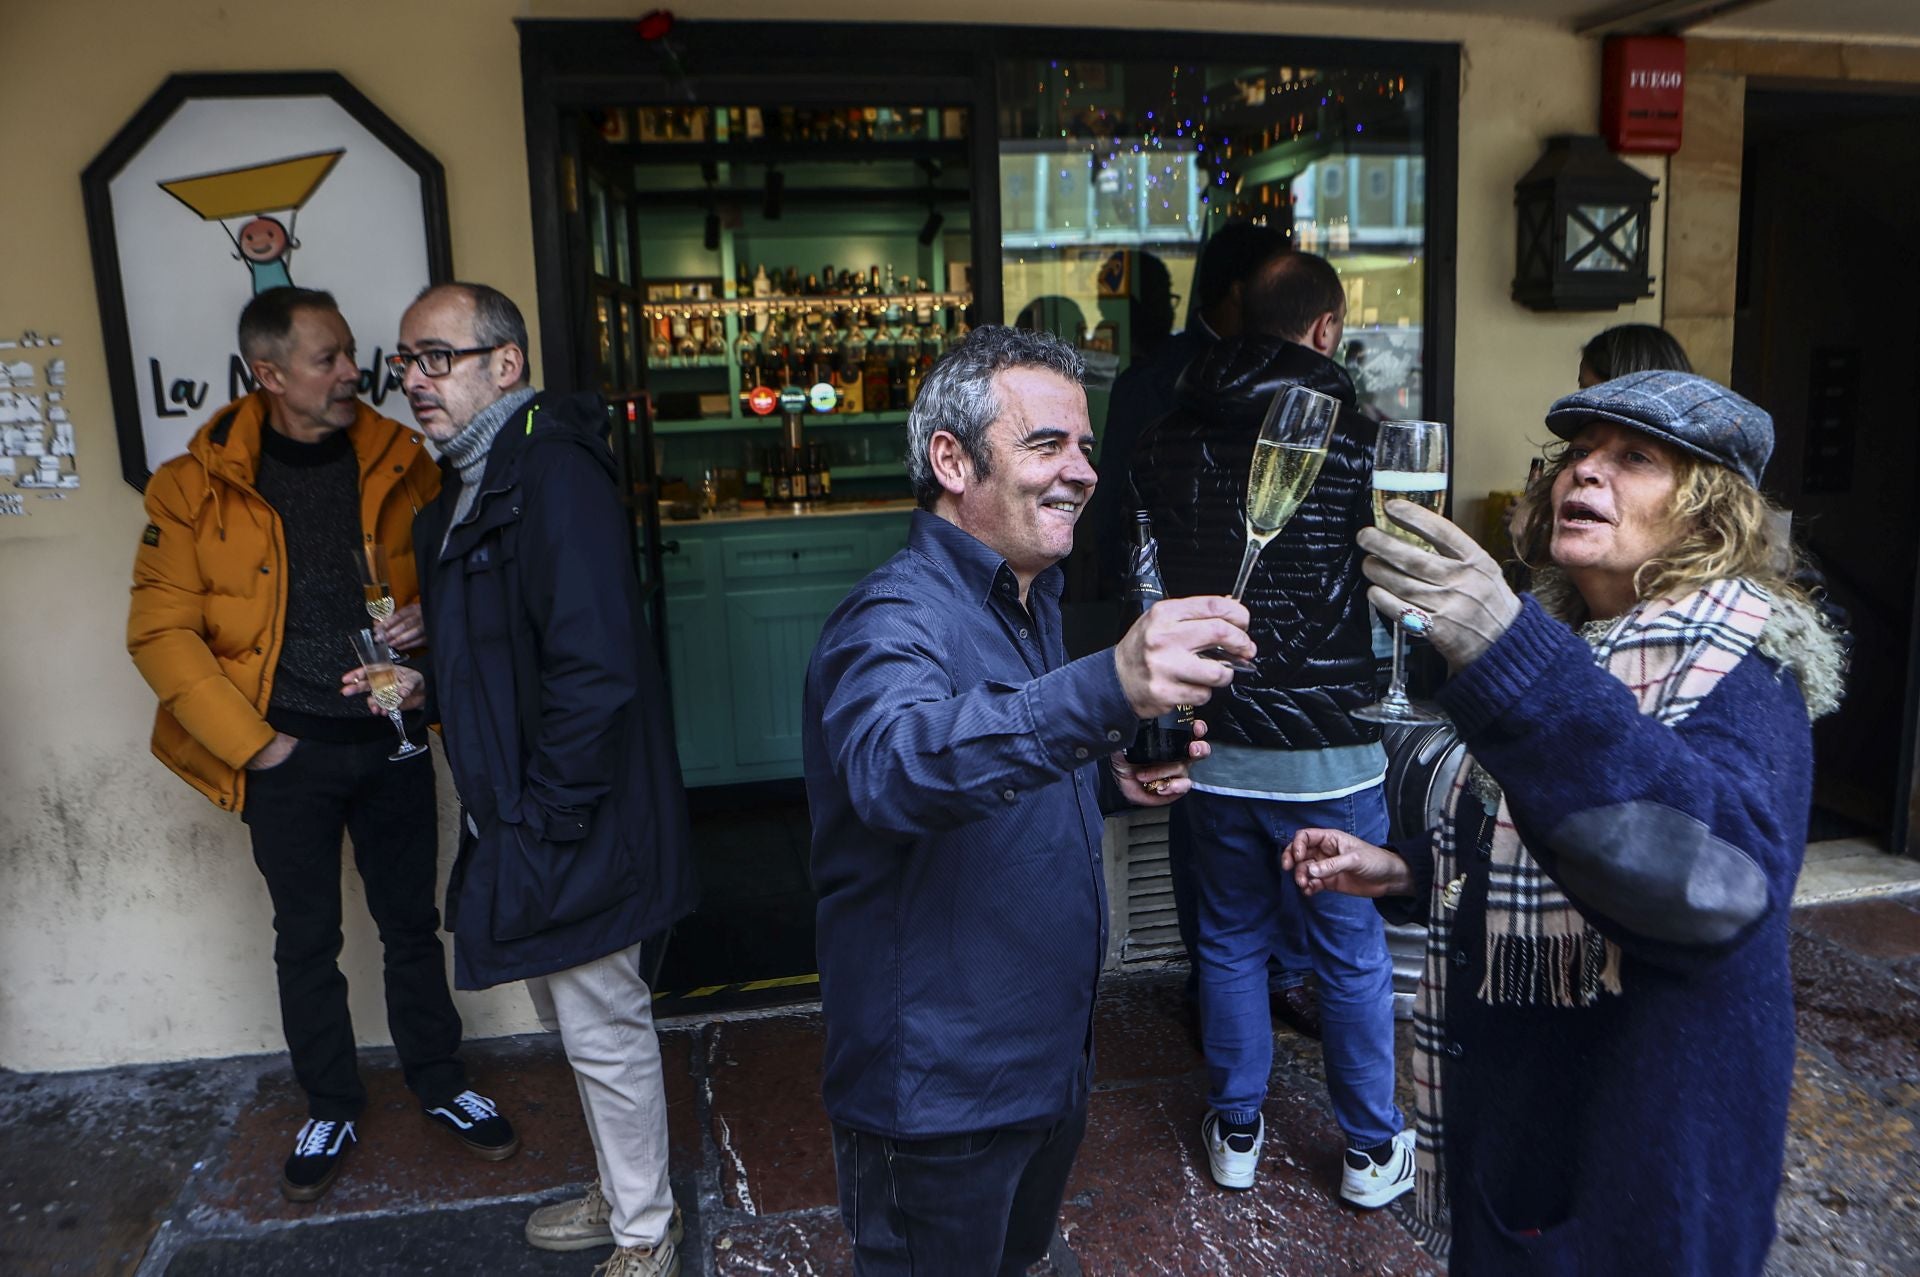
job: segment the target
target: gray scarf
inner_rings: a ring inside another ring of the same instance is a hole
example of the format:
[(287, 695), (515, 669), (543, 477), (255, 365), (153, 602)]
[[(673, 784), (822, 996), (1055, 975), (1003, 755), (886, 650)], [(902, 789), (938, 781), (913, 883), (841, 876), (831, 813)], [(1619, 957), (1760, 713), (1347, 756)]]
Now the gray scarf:
[(501, 429), (536, 393), (532, 388), (524, 387), (509, 391), (484, 409), (455, 437), (440, 447), (440, 455), (453, 463), (459, 475), (460, 487), (452, 514), (447, 525), (449, 533), (465, 519), (472, 509), (492, 446)]

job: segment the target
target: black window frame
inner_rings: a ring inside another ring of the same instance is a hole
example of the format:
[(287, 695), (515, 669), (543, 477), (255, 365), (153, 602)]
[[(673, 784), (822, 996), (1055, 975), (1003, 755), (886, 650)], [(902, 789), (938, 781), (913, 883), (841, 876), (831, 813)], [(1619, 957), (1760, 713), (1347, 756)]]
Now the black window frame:
[(1453, 420), (1458, 223), (1460, 44), (1150, 29), (840, 22), (681, 21), (673, 28), (670, 53), (620, 21), (520, 20), (524, 114), (545, 386), (558, 390), (590, 387), (581, 370), (592, 361), (584, 330), (589, 280), (569, 278), (562, 219), (566, 115), (597, 106), (806, 105), (872, 100), (969, 107), (973, 206), (974, 294), (980, 322), (1003, 320), (1000, 272), (986, 266), (1000, 259), (999, 150), (999, 70), (1007, 60), (1071, 56), (1095, 61), (1219, 62), (1229, 39), (1231, 62), (1405, 72), (1425, 76), (1422, 148), (1426, 163), (1423, 416)]

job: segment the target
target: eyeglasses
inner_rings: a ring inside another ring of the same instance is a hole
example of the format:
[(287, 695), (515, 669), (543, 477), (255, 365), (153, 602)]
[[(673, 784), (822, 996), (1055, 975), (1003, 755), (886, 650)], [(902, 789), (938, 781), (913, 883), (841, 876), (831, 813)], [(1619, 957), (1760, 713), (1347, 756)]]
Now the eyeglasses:
[(501, 347), (497, 344), (467, 348), (432, 348), (409, 354), (399, 353), (387, 357), (385, 364), (392, 377), (397, 380), (404, 380), (410, 365), (417, 366), (426, 377), (437, 379), (448, 375), (456, 358), (479, 354), (487, 354)]

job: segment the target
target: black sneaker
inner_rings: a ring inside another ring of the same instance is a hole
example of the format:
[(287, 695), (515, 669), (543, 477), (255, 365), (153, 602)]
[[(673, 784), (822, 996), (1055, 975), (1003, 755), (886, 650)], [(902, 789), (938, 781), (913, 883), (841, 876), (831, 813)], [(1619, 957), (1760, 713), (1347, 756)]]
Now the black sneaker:
[(469, 1089), (440, 1104), (425, 1108), (423, 1112), (431, 1122), (449, 1131), (482, 1160), (499, 1161), (510, 1157), (519, 1149), (519, 1140), (509, 1121), (498, 1113), (493, 1101)]
[(288, 1158), (283, 1169), (282, 1192), (289, 1201), (303, 1202), (315, 1200), (324, 1194), (340, 1170), (347, 1147), (357, 1141), (353, 1122), (309, 1119), (297, 1135), (293, 1153)]

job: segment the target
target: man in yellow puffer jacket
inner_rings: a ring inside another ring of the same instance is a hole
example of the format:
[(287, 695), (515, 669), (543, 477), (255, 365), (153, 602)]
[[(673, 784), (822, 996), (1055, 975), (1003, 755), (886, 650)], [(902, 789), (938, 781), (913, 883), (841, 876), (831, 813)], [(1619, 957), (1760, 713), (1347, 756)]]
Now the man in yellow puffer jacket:
[(340, 858), (343, 833), (350, 833), (370, 909), (382, 937), (389, 1023), (408, 1083), (428, 1116), (481, 1157), (511, 1156), (518, 1139), (489, 1099), (470, 1090), (458, 1054), (462, 1027), (448, 990), (435, 903), (437, 816), (432, 765), (419, 757), (390, 763), (391, 727), (341, 691), (341, 675), (356, 666), (349, 636), (368, 622), (357, 562), (371, 545), (386, 549), (396, 612), (378, 628), (387, 641), (404, 649), (423, 640), (410, 532), (413, 515), (438, 493), (439, 470), (419, 435), (362, 404), (353, 336), (329, 293), (283, 287), (256, 296), (240, 317), (239, 346), (260, 388), (219, 411), (147, 484), (147, 522), (135, 559), (127, 643), (136, 665), (160, 698), (152, 744), (155, 755), (218, 806), (241, 813), (273, 902), (276, 967), (283, 1025), (296, 1078), (308, 1095), (308, 1115), (285, 1167), (281, 1191), (293, 1201), (320, 1197), (339, 1169), (365, 1101), (338, 954), (341, 944)]

